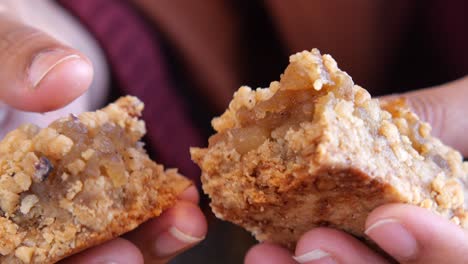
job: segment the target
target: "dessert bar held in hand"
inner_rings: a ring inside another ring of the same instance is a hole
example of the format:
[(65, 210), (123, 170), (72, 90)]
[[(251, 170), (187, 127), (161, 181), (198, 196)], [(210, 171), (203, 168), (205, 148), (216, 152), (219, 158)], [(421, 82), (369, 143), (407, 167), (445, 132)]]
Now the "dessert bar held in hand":
[(208, 149), (192, 149), (192, 157), (202, 170), (203, 189), (212, 198), (211, 206), (216, 216), (242, 226), (253, 233), (257, 239), (270, 241), (293, 247), (303, 233), (317, 226), (329, 226), (344, 230), (354, 235), (363, 237), (366, 216), (377, 206), (393, 202), (414, 204), (428, 209), (447, 218), (464, 227), (468, 225), (465, 196), (468, 166), (463, 162), (460, 154), (430, 134), (431, 128), (410, 111), (403, 99), (383, 103), (371, 98), (368, 92), (354, 83), (349, 75), (339, 69), (331, 56), (321, 54), (315, 49), (310, 52), (305, 51), (291, 56), (289, 65), (279, 82), (272, 82), (269, 88), (253, 90), (248, 87), (241, 87), (236, 93), (226, 112), (211, 122), (217, 133), (210, 138)]
[(150, 160), (139, 141), (145, 132), (144, 122), (139, 120), (143, 105), (137, 98), (128, 96), (123, 98), (101, 110), (68, 117), (53, 122), (49, 127), (41, 129), (33, 125), (25, 125), (9, 133), (0, 143), (0, 263), (52, 263), (86, 248), (110, 239), (135, 228), (147, 219), (158, 215), (176, 201), (177, 195), (189, 186), (190, 182), (173, 170), (167, 170)]

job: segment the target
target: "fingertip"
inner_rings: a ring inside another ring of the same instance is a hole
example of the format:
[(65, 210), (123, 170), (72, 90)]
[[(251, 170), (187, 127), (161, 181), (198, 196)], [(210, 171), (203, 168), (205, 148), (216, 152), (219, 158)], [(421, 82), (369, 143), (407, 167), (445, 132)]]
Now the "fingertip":
[(54, 110), (69, 103), (87, 90), (93, 80), (93, 68), (91, 62), (81, 53), (63, 44), (37, 28), (26, 25), (15, 19), (0, 16), (0, 34), (7, 40), (2, 42), (2, 49), (0, 53), (0, 96), (0, 100), (11, 106), (20, 110), (42, 112)]
[(298, 263), (316, 263), (312, 261), (320, 261), (326, 263), (386, 263), (381, 257), (355, 238), (345, 232), (329, 228), (322, 227), (320, 228), (316, 228), (304, 234), (300, 239), (297, 244), (295, 252), (295, 258)]
[[(18, 79), (5, 87), (5, 89), (0, 89), (0, 95), (3, 101), (15, 108), (26, 111), (45, 112), (55, 110), (68, 104), (81, 95), (88, 89), (92, 82), (94, 73), (92, 64), (89, 59), (75, 51), (47, 51), (39, 53), (33, 61), (30, 66), (24, 73), (24, 77), (17, 77)], [(11, 75), (10, 79), (16, 78)]]
[(186, 234), (194, 237), (203, 238), (206, 236), (207, 231), (208, 227), (206, 219), (200, 208), (196, 205), (190, 202), (184, 201), (179, 201), (174, 207), (170, 209), (166, 212), (170, 218), (171, 226), (175, 227), (179, 230)]
[(69, 55), (63, 59), (51, 69), (47, 73), (40, 81), (38, 81), (30, 94), (25, 100), (25, 104), (35, 108), (34, 110), (40, 112), (45, 112), (57, 109), (66, 105), (84, 93), (92, 83), (94, 71), (91, 62), (87, 59), (81, 56), (75, 55)]
[(427, 263), (456, 263), (461, 258), (465, 256), (468, 249), (468, 236), (467, 232), (449, 220), (426, 209), (414, 205), (404, 204), (388, 204), (376, 208), (368, 217), (366, 221), (366, 229), (365, 233), (386, 252), (397, 260), (402, 262)]
[[(165, 216), (161, 217), (168, 217), (168, 228), (155, 236), (150, 244), (152, 248), (150, 250), (153, 256), (159, 259), (167, 259), (172, 257), (181, 252), (186, 250), (204, 240), (207, 232), (207, 222), (201, 210), (195, 205), (189, 202), (179, 201), (175, 206), (167, 211)], [(157, 221), (158, 219), (153, 220)]]
[(207, 232), (207, 222), (205, 217), (199, 207), (191, 202), (185, 201), (178, 201), (173, 207), (167, 210), (160, 216), (145, 223), (135, 230), (125, 236), (135, 243), (144, 253), (145, 259), (151, 259), (166, 260), (202, 241), (205, 237)]
[(268, 243), (263, 243), (255, 246), (250, 249), (247, 253), (244, 259), (244, 264), (276, 264), (274, 263), (283, 264), (292, 264), (297, 263), (293, 259), (291, 253), (286, 249), (274, 244)]
[(431, 210), (414, 205), (408, 204), (389, 204), (383, 205), (373, 210), (366, 219), (365, 227), (366, 231), (376, 225), (376, 223), (383, 221), (392, 220), (397, 221), (402, 224), (419, 237), (425, 240), (431, 240), (434, 234), (459, 234), (463, 236), (468, 236), (466, 230), (447, 218), (435, 213)]
[(197, 238), (201, 240), (206, 236), (208, 225), (205, 217), (200, 208), (196, 205), (190, 202), (179, 200), (173, 207), (168, 209), (156, 218), (150, 220), (143, 224), (136, 230), (128, 234), (132, 241), (137, 242), (137, 240), (152, 240), (160, 234), (174, 227), (179, 231), (189, 236)]
[(333, 258), (333, 252), (337, 251), (340, 252), (342, 247), (344, 243), (349, 243), (348, 239), (344, 233), (333, 229), (320, 227), (311, 230), (307, 232), (301, 237), (296, 246), (295, 255), (297, 259), (307, 258), (303, 256), (314, 255), (311, 259), (318, 260), (328, 258)]
[(390, 219), (394, 219), (403, 222), (405, 222), (414, 218), (422, 218), (421, 220), (427, 219), (434, 218), (440, 218), (439, 216), (435, 215), (428, 210), (415, 205), (405, 204), (392, 203), (383, 205), (376, 208), (369, 214), (366, 220), (365, 227), (366, 231), (368, 229), (377, 222), (381, 220)]
[(88, 264), (109, 263), (123, 264), (128, 263), (144, 263), (143, 256), (137, 247), (129, 241), (122, 238), (117, 238), (103, 244), (96, 246), (81, 252), (66, 259), (60, 262), (62, 264), (77, 264), (84, 263)]
[(197, 189), (194, 185), (192, 185), (183, 192), (182, 193), (179, 197), (182, 200), (194, 203), (194, 204), (198, 204), (199, 202), (199, 193)]
[(393, 213), (392, 212), (401, 210), (401, 205), (399, 204), (386, 204), (378, 207), (371, 211), (369, 215), (367, 217), (365, 224), (365, 230), (369, 229), (378, 219), (382, 218), (386, 218), (385, 216), (389, 215), (393, 215)]

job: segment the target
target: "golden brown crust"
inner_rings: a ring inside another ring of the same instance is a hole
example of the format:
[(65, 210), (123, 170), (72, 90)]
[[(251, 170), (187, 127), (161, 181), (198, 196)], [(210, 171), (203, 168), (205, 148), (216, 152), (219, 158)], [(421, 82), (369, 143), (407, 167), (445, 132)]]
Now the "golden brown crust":
[(430, 135), (430, 126), (422, 121), (400, 100), (382, 103), (371, 98), (368, 92), (353, 83), (352, 78), (339, 69), (335, 61), (328, 55), (321, 55), (318, 50), (291, 55), (290, 63), (279, 82), (272, 82), (270, 88), (255, 91), (243, 86), (235, 95), (227, 111), (212, 122), (217, 133), (210, 138), (208, 149), (191, 149), (192, 157), (202, 170), (203, 189), (212, 199), (211, 206), (217, 217), (237, 223), (250, 231), (261, 241), (266, 240), (292, 247), (302, 233), (316, 226), (330, 226), (342, 229), (357, 236), (364, 236), (363, 230), (366, 217), (371, 210), (380, 205), (393, 202), (411, 203), (427, 208), (463, 226), (468, 227), (465, 196), (468, 167), (459, 153)]
[(144, 105), (136, 97), (125, 97), (101, 110), (63, 118), (52, 123), (49, 127), (42, 129), (32, 125), (25, 125), (10, 133), (0, 143), (0, 232), (0, 263), (53, 263), (65, 257), (134, 229), (143, 222), (152, 217), (158, 216), (161, 212), (174, 204), (178, 195), (189, 186), (190, 182), (174, 170), (167, 170), (150, 160), (139, 140), (145, 133), (144, 123), (139, 118)]

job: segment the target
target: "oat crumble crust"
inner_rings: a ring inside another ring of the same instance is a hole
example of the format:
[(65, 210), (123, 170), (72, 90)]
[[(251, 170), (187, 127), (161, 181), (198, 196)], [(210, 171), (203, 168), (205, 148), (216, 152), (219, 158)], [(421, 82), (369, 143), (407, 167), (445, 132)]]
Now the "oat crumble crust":
[(465, 196), (468, 168), (459, 152), (447, 146), (430, 134), (431, 127), (410, 111), (403, 98), (387, 102), (372, 99), (368, 92), (354, 83), (349, 75), (339, 69), (336, 63), (330, 55), (321, 55), (318, 49), (298, 53), (290, 57), (290, 63), (279, 82), (272, 82), (269, 88), (253, 90), (245, 86), (238, 90), (225, 113), (211, 122), (217, 133), (210, 138), (208, 148), (191, 148), (192, 159), (202, 168), (203, 189), (211, 198), (211, 206), (217, 217), (230, 221), (246, 228), (260, 241), (271, 241), (292, 248), (303, 233), (316, 226), (328, 226), (341, 229), (359, 237), (364, 237), (365, 220), (370, 211), (382, 204), (397, 202), (419, 205), (447, 218), (464, 228), (468, 227), (467, 200)]
[(179, 175), (175, 169), (164, 170), (162, 166), (151, 161), (139, 141), (146, 131), (144, 122), (139, 119), (144, 104), (134, 97), (126, 96), (101, 110), (84, 113), (78, 116), (71, 115), (53, 122), (49, 127), (41, 129), (33, 125), (24, 125), (8, 134), (0, 143), (0, 263), (54, 263), (67, 256), (120, 235), (135, 228), (140, 224), (150, 218), (158, 215), (165, 209), (173, 205), (178, 195), (190, 185), (190, 181)]

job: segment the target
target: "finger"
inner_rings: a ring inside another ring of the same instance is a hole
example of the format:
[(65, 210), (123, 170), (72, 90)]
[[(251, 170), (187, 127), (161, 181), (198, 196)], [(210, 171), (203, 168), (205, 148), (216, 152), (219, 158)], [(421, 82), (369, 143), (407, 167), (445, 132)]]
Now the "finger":
[(93, 73), (90, 61), (77, 51), (65, 46), (39, 30), (24, 25), (3, 13), (0, 13), (0, 65), (0, 100), (14, 107), (22, 110), (43, 112), (55, 109), (65, 105), (86, 91), (92, 81)]
[(78, 254), (68, 258), (60, 262), (62, 264), (91, 264), (112, 263), (119, 264), (134, 263), (136, 264), (143, 263), (143, 257), (141, 253), (135, 245), (128, 241), (121, 238), (117, 238), (100, 245), (86, 250)]
[(165, 263), (179, 253), (193, 246), (203, 240), (207, 231), (207, 225), (206, 220), (199, 207), (190, 202), (184, 201), (179, 201), (175, 206), (165, 212), (160, 216), (145, 223), (135, 230), (124, 236), (138, 246), (143, 253), (145, 259), (145, 263)]
[(244, 262), (246, 264), (294, 264), (297, 262), (292, 258), (292, 254), (287, 250), (277, 245), (272, 244), (268, 243), (262, 243), (251, 248), (246, 255)]
[(192, 185), (183, 192), (182, 193), (179, 197), (182, 200), (190, 202), (194, 204), (198, 204), (199, 202), (199, 195), (198, 191), (196, 187)]
[(420, 90), (404, 94), (403, 95), (407, 100), (412, 109), (420, 116), (422, 120), (429, 122), (433, 128), (433, 134), (441, 138), (443, 142), (461, 151), (466, 157), (468, 154), (468, 140), (459, 140), (466, 137), (465, 132), (468, 128), (468, 119), (465, 117), (468, 110), (468, 104), (465, 102), (468, 97), (468, 76), (459, 80), (433, 88)]
[(373, 263), (378, 264), (383, 263), (387, 263), (384, 259), (352, 236), (340, 231), (328, 228), (316, 228), (303, 235), (296, 246), (295, 255), (295, 259), (298, 263), (305, 264), (316, 264), (349, 263)]
[(365, 233), (383, 249), (401, 263), (424, 263), (428, 264), (435, 263), (460, 263), (461, 260), (466, 260), (466, 252), (468, 252), (468, 235), (465, 231), (453, 223), (434, 214), (426, 209), (411, 205), (393, 204), (380, 206), (370, 214), (366, 222), (366, 229)]

